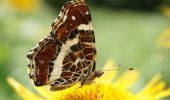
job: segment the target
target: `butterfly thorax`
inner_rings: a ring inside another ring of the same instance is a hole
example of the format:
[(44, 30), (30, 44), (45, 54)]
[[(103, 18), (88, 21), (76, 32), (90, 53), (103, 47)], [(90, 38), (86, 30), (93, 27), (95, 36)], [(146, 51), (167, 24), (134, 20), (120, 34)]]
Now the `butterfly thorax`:
[(80, 82), (82, 87), (84, 84), (90, 84), (94, 82), (94, 79), (98, 78), (105, 72), (99, 71), (95, 71), (95, 72), (91, 74), (93, 75), (82, 76)]

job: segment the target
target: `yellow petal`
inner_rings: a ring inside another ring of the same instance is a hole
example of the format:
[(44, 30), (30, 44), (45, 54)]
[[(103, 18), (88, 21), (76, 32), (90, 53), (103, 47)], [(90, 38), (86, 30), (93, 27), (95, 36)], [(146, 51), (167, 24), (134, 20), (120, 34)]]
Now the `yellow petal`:
[(160, 34), (159, 38), (157, 40), (157, 44), (159, 47), (170, 48), (170, 27), (168, 28)]
[(51, 100), (53, 98), (53, 94), (54, 94), (51, 90), (50, 92), (48, 88), (47, 90), (45, 86), (39, 87), (34, 86), (34, 87), (39, 93), (40, 94), (45, 98), (49, 100)]
[(34, 94), (22, 85), (12, 78), (10, 76), (9, 78), (8, 76), (7, 81), (15, 90), (24, 100), (42, 100), (42, 98)]
[(35, 8), (37, 8), (39, 6), (40, 2), (39, 0), (7, 0), (10, 7), (17, 9), (19, 11), (24, 11), (22, 12), (29, 11), (35, 10)]
[(161, 80), (161, 76), (160, 74), (156, 74), (158, 75), (154, 75), (156, 76), (154, 77), (153, 78), (144, 88), (144, 89), (139, 92), (136, 96), (137, 96), (139, 100), (145, 100), (143, 99), (148, 100), (155, 100), (159, 99), (158, 100), (162, 98), (170, 95), (170, 89), (165, 89), (165, 82), (163, 81), (159, 81)]
[(140, 91), (138, 95), (148, 94), (149, 92), (149, 95), (151, 91), (155, 88), (156, 84), (160, 81), (161, 77), (161, 76), (162, 75), (158, 74), (156, 75), (155, 75), (149, 83)]
[(139, 77), (139, 73), (135, 70), (129, 70), (125, 72), (119, 79), (115, 81), (114, 85), (119, 86), (119, 88), (125, 88), (126, 89), (133, 85), (138, 78)]
[(161, 100), (160, 99), (165, 97), (170, 96), (170, 88), (159, 92), (158, 94), (154, 95), (155, 99)]
[(107, 70), (103, 72), (105, 73), (99, 78), (99, 81), (102, 81), (106, 83), (110, 83), (115, 77), (117, 73), (117, 67), (112, 60), (108, 60), (106, 64), (104, 65), (103, 70)]

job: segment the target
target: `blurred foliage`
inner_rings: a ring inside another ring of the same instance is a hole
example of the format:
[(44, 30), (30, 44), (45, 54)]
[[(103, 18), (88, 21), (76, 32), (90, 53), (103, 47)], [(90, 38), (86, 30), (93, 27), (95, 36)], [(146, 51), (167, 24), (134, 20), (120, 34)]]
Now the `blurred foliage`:
[(158, 46), (162, 48), (170, 48), (170, 27), (168, 28), (163, 32), (161, 33), (157, 41)]
[[(92, 1), (88, 0), (87, 3), (100, 4), (99, 6), (89, 5), (91, 11), (96, 37), (96, 42), (98, 54), (97, 58), (97, 65), (98, 67), (102, 66), (109, 58), (113, 58), (116, 62), (122, 64), (121, 72), (122, 72), (130, 67), (138, 68), (142, 74), (143, 73), (144, 78), (139, 81), (141, 86), (136, 86), (134, 92), (136, 88), (139, 89), (151, 76), (157, 72), (161, 73), (168, 84), (170, 87), (169, 71), (170, 62), (169, 64), (170, 54), (168, 46), (163, 45), (169, 45), (169, 38), (170, 16), (170, 8), (166, 6), (162, 7), (161, 5), (170, 5), (168, 0), (161, 1), (161, 4), (153, 3), (151, 8), (156, 9), (157, 12), (143, 12), (131, 10), (126, 9), (127, 8), (123, 3), (130, 6), (131, 4), (133, 9), (137, 9), (132, 5), (138, 6), (131, 0), (127, 2), (129, 0), (106, 0), (104, 2), (100, 0), (96, 0)], [(6, 82), (6, 77), (10, 75), (27, 86), (27, 87), (32, 88), (27, 74), (27, 66), (26, 55), (32, 47), (34, 47), (39, 40), (48, 34), (49, 34), (50, 26), (54, 19), (56, 18), (60, 8), (65, 0), (49, 0), (51, 1), (43, 0), (1, 0), (0, 3), (0, 69), (0, 99), (4, 100), (19, 99), (19, 98), (9, 86)], [(109, 6), (115, 6), (111, 4), (122, 5), (118, 7), (125, 9), (124, 10), (117, 10), (100, 7), (104, 5)], [(155, 8), (162, 8), (160, 10)], [(154, 0), (147, 0), (152, 1)]]
[(162, 6), (164, 7), (161, 7), (161, 10), (163, 14), (170, 18), (170, 7), (166, 6)]
[(139, 10), (153, 10), (158, 7), (160, 6), (160, 4), (164, 1), (162, 0), (94, 0), (95, 2), (96, 3), (100, 5), (106, 4), (105, 5), (105, 6), (109, 6), (113, 8), (123, 9), (127, 9), (128, 7), (128, 9)]
[[(96, 5), (100, 7), (112, 8), (117, 9), (129, 9), (134, 10), (149, 11), (157, 10), (160, 6), (170, 6), (170, 1), (168, 0), (87, 0), (88, 4), (91, 4)], [(62, 4), (66, 1), (62, 0), (44, 0), (45, 2), (54, 8), (61, 8)], [(56, 7), (56, 3), (57, 1), (57, 5)]]

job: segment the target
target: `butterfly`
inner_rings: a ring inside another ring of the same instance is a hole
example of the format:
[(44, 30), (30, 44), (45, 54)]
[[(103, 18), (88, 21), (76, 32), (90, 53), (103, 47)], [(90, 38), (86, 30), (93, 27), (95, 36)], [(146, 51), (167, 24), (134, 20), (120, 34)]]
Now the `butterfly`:
[(86, 2), (83, 0), (73, 0), (64, 4), (61, 10), (57, 19), (52, 23), (51, 28), (50, 34), (39, 42), (36, 48), (31, 49), (27, 56), (29, 63), (28, 67), (30, 68), (29, 76), (34, 82), (35, 86), (40, 86), (49, 85), (51, 91), (56, 91), (65, 89), (70, 87), (79, 82), (80, 82), (81, 87), (82, 86), (86, 84), (91, 84), (94, 80), (96, 78), (101, 76), (104, 72), (96, 70), (96, 56), (95, 37), (92, 25), (92, 21), (89, 9), (87, 6)]

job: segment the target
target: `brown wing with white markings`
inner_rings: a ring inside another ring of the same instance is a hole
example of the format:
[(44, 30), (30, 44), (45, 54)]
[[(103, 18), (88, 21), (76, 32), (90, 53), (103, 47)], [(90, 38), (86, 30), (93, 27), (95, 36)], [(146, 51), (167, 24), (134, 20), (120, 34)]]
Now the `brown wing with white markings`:
[[(91, 16), (88, 8), (86, 4), (83, 0), (79, 0), (75, 1), (71, 1), (65, 4), (60, 13), (58, 18), (52, 25), (51, 36), (54, 36), (56, 39), (62, 43), (61, 50), (61, 51), (58, 56), (58, 60), (63, 60), (62, 65), (62, 72), (60, 78), (56, 78), (51, 73), (51, 77), (53, 77), (50, 82), (51, 86), (51, 90), (61, 90), (65, 88), (69, 87), (76, 83), (77, 81), (81, 81), (82, 77), (87, 77), (91, 75), (95, 72), (95, 58), (96, 53), (95, 44), (95, 38), (92, 26)], [(60, 55), (65, 57), (63, 59), (59, 59)], [(54, 69), (57, 68), (54, 64)]]

